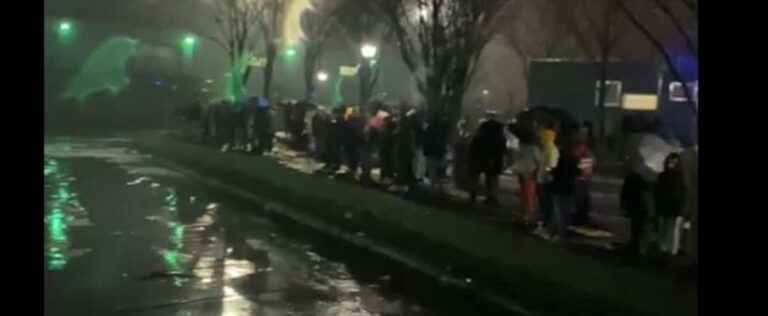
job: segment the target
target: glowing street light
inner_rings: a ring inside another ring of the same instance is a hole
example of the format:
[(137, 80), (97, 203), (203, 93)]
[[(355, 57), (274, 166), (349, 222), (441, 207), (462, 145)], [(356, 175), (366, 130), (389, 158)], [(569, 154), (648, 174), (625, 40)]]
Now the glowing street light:
[(482, 93), (484, 96), (488, 96), (490, 93), (490, 91), (486, 89), (485, 88), (482, 92)]
[(295, 49), (291, 48), (290, 48), (286, 50), (285, 53), (287, 57), (292, 57), (296, 55), (297, 53)]
[(72, 29), (72, 25), (70, 22), (64, 21), (59, 24), (59, 28), (58, 26), (60, 32), (67, 32), (71, 30)]
[(59, 41), (63, 43), (70, 43), (74, 39), (75, 33), (75, 26), (72, 22), (67, 20), (63, 20), (58, 23), (56, 27), (56, 32), (58, 36)]
[(198, 40), (196, 36), (192, 34), (188, 34), (181, 38), (180, 44), (182, 53), (184, 57), (186, 62), (190, 62), (193, 57), (194, 57), (196, 48), (198, 43)]
[(424, 19), (428, 18), (428, 16), (429, 14), (427, 9), (425, 8), (421, 8), (419, 12), (420, 16)]
[(319, 71), (317, 75), (317, 79), (321, 82), (325, 82), (327, 81), (329, 77), (327, 73), (323, 71)]
[(361, 53), (364, 58), (369, 59), (376, 57), (378, 50), (377, 46), (370, 44), (364, 44), (361, 48)]

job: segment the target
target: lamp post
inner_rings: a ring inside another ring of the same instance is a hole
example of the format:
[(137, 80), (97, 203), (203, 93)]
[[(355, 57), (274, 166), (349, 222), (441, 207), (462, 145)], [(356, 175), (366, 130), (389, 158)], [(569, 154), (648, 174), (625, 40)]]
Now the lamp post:
[(359, 75), (360, 83), (360, 91), (359, 104), (364, 107), (370, 98), (376, 78), (371, 76), (373, 75), (372, 69), (375, 65), (378, 52), (378, 46), (369, 43), (361, 45), (361, 55), (363, 59), (360, 65)]

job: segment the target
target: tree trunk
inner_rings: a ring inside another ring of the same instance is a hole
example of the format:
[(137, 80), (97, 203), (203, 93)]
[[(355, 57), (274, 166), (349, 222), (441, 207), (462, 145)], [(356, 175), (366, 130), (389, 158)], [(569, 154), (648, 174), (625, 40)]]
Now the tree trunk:
[(263, 96), (269, 100), (271, 97), (271, 86), (274, 69), (276, 53), (276, 47), (272, 44), (268, 44), (267, 51), (267, 57), (266, 55), (267, 60), (266, 65), (264, 69), (264, 75), (263, 90), (262, 92)]
[(604, 55), (600, 62), (599, 69), (599, 76), (598, 107), (599, 133), (599, 138), (601, 141), (605, 140), (606, 132), (606, 106), (605, 106), (607, 94), (607, 88), (606, 84), (608, 73), (608, 61), (606, 56)]
[(304, 65), (305, 96), (305, 100), (312, 100), (314, 95), (315, 89), (315, 81), (316, 63), (316, 59), (313, 54), (309, 49), (306, 53)]
[(364, 59), (361, 62), (359, 73), (359, 98), (358, 102), (361, 107), (367, 108), (367, 103), (370, 98), (370, 84), (371, 78), (370, 65), (368, 60)]

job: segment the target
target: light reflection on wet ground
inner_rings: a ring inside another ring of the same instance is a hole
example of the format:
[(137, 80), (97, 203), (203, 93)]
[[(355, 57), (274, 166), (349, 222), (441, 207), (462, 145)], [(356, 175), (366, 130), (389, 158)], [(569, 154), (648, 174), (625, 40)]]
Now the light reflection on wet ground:
[(71, 140), (45, 143), (45, 203), (46, 315), (108, 315), (117, 314), (162, 315), (435, 315), (417, 301), (389, 287), (391, 277), (382, 272), (380, 278), (361, 280), (350, 271), (347, 263), (327, 258), (308, 241), (284, 232), (280, 226), (260, 216), (254, 207), (223, 198), (183, 178), (182, 174), (159, 165), (148, 156), (138, 154), (122, 140), (101, 141)]

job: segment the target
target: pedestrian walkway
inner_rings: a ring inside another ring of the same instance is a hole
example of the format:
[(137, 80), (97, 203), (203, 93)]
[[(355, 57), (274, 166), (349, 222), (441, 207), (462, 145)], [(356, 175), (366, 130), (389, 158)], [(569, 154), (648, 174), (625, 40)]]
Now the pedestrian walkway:
[[(622, 243), (628, 240), (628, 222), (623, 216), (618, 216), (618, 193), (608, 192), (593, 192), (593, 204), (596, 210), (592, 215), (594, 225), (587, 227), (574, 227), (570, 230), (576, 235), (571, 242), (605, 250), (613, 250), (616, 243)], [(500, 189), (499, 198), (502, 206), (491, 208), (480, 205), (470, 206), (463, 202), (469, 199), (468, 193), (462, 191), (455, 187), (452, 181), (448, 180), (445, 186), (446, 196), (434, 197), (440, 199), (447, 199), (460, 207), (463, 211), (475, 213), (486, 212), (483, 218), (497, 223), (508, 224), (522, 224), (522, 212), (519, 208), (520, 202), (516, 193), (519, 189), (518, 182), (514, 177), (505, 174), (500, 177)], [(293, 150), (281, 142), (277, 142), (272, 155), (279, 164), (305, 174), (314, 174), (323, 168), (324, 164), (313, 159), (306, 153)], [(596, 183), (606, 183), (617, 186), (621, 185), (620, 180), (604, 177), (596, 177)], [(372, 178), (376, 184), (382, 185), (378, 167), (372, 170)], [(339, 174), (347, 172), (346, 167), (343, 167)]]
[(433, 265), (445, 267), (446, 273), (471, 280), (473, 287), (512, 297), (538, 314), (600, 315), (696, 315), (697, 298), (695, 283), (682, 280), (672, 272), (630, 264), (548, 243), (505, 225), (498, 225), (468, 212), (452, 212), (418, 203), (342, 181), (337, 181), (290, 171), (277, 165), (274, 160), (230, 153), (223, 154), (214, 149), (151, 134), (139, 134), (132, 137), (141, 150), (194, 170), (204, 176), (215, 178), (258, 194), (352, 233), (362, 232), (370, 238), (383, 242), (411, 255), (427, 258)]

